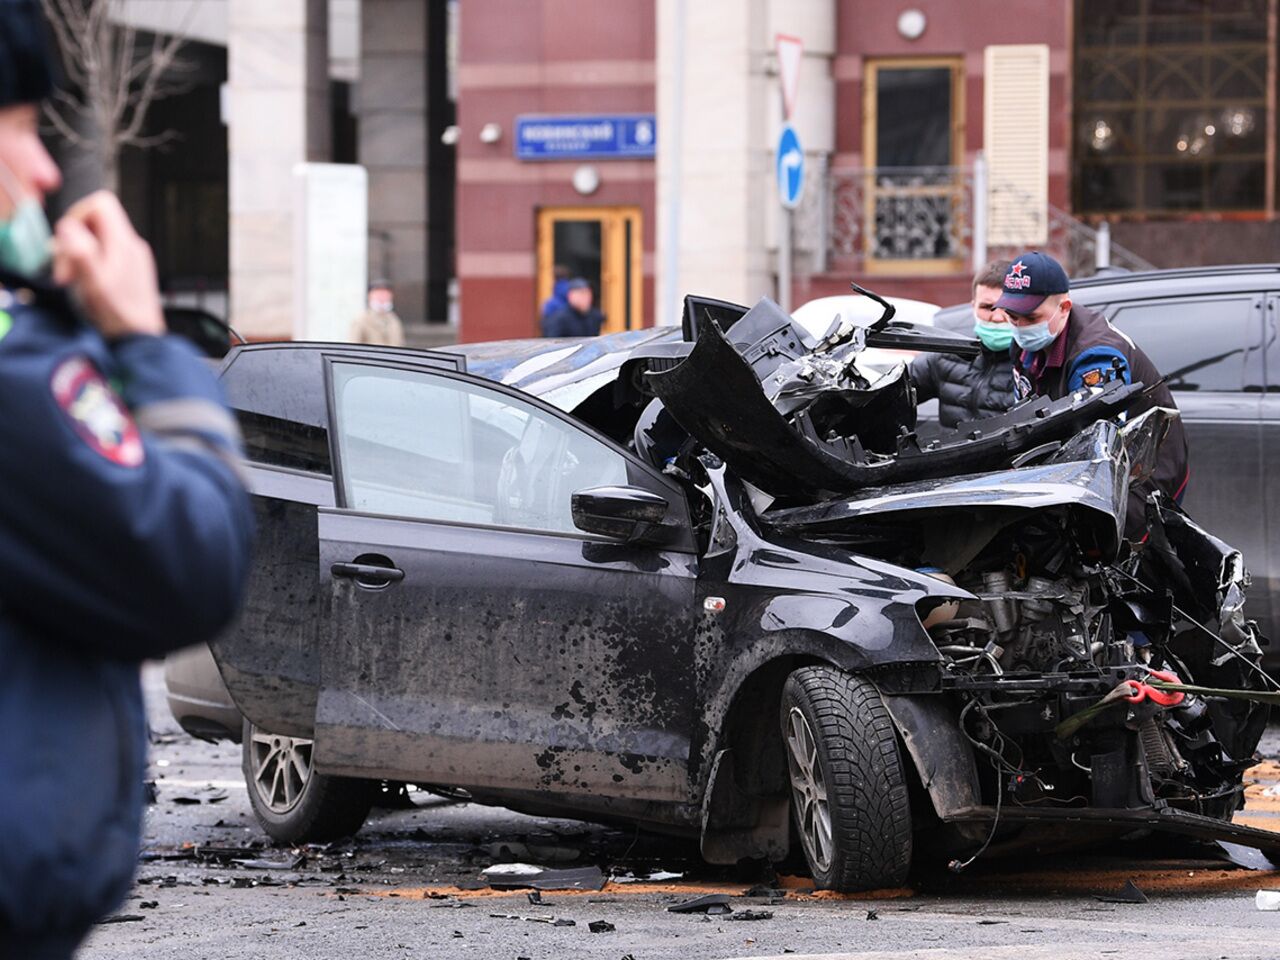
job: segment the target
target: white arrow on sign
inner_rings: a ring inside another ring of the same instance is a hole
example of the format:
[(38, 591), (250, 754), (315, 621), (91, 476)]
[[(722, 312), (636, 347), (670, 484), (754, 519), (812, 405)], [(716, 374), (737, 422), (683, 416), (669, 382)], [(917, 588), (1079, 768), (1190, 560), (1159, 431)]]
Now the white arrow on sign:
[(798, 83), (803, 51), (803, 44), (800, 38), (778, 33), (775, 38), (776, 51), (784, 101), (784, 121), (789, 121), (794, 111), (798, 89)]

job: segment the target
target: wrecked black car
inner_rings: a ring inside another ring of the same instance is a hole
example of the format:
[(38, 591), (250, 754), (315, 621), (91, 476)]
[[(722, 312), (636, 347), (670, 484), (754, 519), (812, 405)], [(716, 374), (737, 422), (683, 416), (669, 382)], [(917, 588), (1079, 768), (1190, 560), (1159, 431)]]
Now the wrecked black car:
[(864, 347), (976, 351), (966, 338), (882, 321), (811, 338), (768, 300), (753, 308), (689, 297), (682, 329), (531, 348), (523, 361), (492, 345), (439, 354), (315, 344), (259, 345), (233, 351), (222, 378), (245, 429), (262, 544), (244, 620), (212, 648), (230, 693), (247, 720), (245, 765), (257, 814), (273, 837), (295, 841), (358, 828), (381, 779), (441, 786), (521, 810), (633, 823), (696, 835), (709, 863), (783, 859), (797, 840), (820, 887), (847, 890), (899, 885), (916, 857), (952, 859), (958, 869), (986, 848), (1057, 830), (1106, 837), (1156, 829), (1280, 850), (1280, 835), (1231, 824), (1276, 685), (1260, 668), (1260, 640), (1243, 607), (1248, 577), (1239, 554), (1145, 487), (1172, 410), (1144, 409), (1144, 386), (1115, 383), (950, 431), (916, 429), (914, 393), (902, 367), (878, 374), (857, 366)]

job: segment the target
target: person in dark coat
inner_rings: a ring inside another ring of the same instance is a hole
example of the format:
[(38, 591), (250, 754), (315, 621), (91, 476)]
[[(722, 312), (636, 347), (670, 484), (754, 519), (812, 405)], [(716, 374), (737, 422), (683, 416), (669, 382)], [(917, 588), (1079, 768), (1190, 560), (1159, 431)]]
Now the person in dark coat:
[(997, 259), (973, 276), (972, 301), (975, 335), (982, 343), (982, 353), (974, 359), (941, 353), (920, 353), (910, 364), (910, 375), (916, 387), (918, 403), (937, 398), (939, 402), (939, 423), (952, 429), (959, 423), (1002, 414), (1014, 405), (1013, 361), (1011, 356), (1012, 328), (1008, 322), (993, 315), (993, 309), (1002, 292), (1004, 277), (1012, 262)]
[(240, 476), (238, 431), (212, 373), (192, 346), (166, 334), (153, 257), (112, 194), (97, 192), (73, 205), (51, 236), (42, 200), (60, 184), (60, 173), (39, 138), (40, 101), (52, 91), (53, 77), (39, 0), (0, 0), (0, 377), (5, 399), (0, 425), (0, 784), (0, 957), (66, 960), (98, 919), (118, 908), (130, 889), (138, 854), (147, 746), (139, 663), (214, 636), (237, 611), (249, 565), (253, 515)]
[[(1036, 395), (1057, 400), (1079, 389), (1100, 387), (1113, 378), (1152, 386), (1162, 379), (1158, 370), (1142, 350), (1099, 313), (1071, 303), (1068, 277), (1059, 263), (1044, 253), (1028, 252), (1016, 258), (1007, 272), (996, 310), (1011, 322), (1015, 346), (1015, 390), (1020, 400)], [(1177, 418), (1171, 425), (1159, 453), (1155, 474), (1150, 481), (1131, 490), (1125, 531), (1131, 538), (1140, 537), (1146, 528), (1144, 500), (1153, 485), (1175, 502), (1181, 502), (1189, 480), (1188, 447), (1184, 424)], [(1177, 410), (1169, 387), (1161, 385), (1128, 412), (1133, 418), (1157, 406)]]
[(589, 282), (582, 278), (575, 278), (569, 282), (566, 294), (566, 305), (545, 319), (542, 326), (543, 337), (585, 337), (598, 335), (604, 322), (604, 315), (593, 306), (593, 292)]
[(566, 295), (569, 283), (572, 278), (568, 267), (561, 265), (555, 265), (553, 272), (553, 286), (551, 295), (542, 304), (540, 315), (540, 321), (544, 321), (567, 305)]

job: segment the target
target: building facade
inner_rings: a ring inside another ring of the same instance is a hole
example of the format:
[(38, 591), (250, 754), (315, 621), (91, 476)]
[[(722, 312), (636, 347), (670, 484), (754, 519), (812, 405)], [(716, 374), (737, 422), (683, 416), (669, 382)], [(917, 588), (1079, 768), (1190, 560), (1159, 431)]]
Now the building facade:
[[(975, 262), (1028, 247), (1051, 250), (1076, 273), (1091, 272), (1099, 256), (1098, 227), (1108, 224), (1112, 263), (1133, 267), (1271, 260), (1280, 246), (1277, 206), (1277, 0), (902, 0), (614, 0), (201, 0), (202, 77), (226, 73), (220, 101), (226, 130), (192, 134), (187, 158), (153, 156), (145, 165), (175, 187), (130, 194), (165, 247), (217, 242), (209, 211), (225, 176), (228, 306), (232, 322), (253, 338), (291, 335), (290, 169), (306, 160), (358, 162), (369, 170), (369, 275), (392, 279), (402, 314), (419, 342), (533, 336), (558, 269), (591, 282), (612, 331), (677, 321), (681, 294), (692, 291), (750, 303), (763, 294), (796, 303), (846, 290), (851, 278), (887, 293), (945, 303), (964, 299)], [(775, 184), (775, 147), (786, 118), (803, 144), (807, 179), (798, 209), (784, 217)], [(775, 40), (781, 33), (803, 42), (795, 108), (785, 119)], [(214, 102), (208, 88), (183, 109), (158, 110), (157, 122), (210, 124)], [(160, 257), (177, 279), (194, 258), (167, 248)], [(128, 0), (135, 17), (177, 5), (169, 0)], [(789, 290), (779, 290), (779, 246), (791, 248)], [(601, 131), (630, 140), (605, 151), (592, 138)], [(221, 135), (228, 146), (226, 169), (208, 160)], [(182, 195), (184, 176), (200, 188)]]

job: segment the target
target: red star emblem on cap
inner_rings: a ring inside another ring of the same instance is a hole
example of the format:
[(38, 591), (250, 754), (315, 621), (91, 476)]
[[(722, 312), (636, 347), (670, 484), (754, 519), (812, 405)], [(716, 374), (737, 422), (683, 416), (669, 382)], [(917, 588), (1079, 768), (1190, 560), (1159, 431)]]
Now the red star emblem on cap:
[(1010, 267), (1010, 274), (1016, 276), (1021, 276), (1025, 268), (1023, 262), (1019, 261)]

